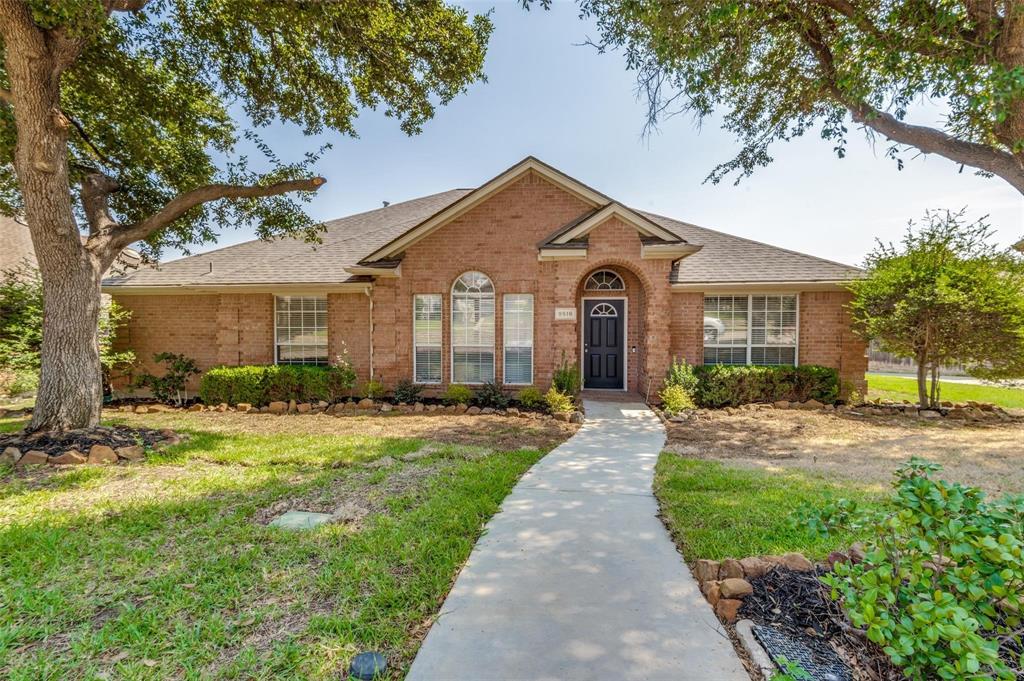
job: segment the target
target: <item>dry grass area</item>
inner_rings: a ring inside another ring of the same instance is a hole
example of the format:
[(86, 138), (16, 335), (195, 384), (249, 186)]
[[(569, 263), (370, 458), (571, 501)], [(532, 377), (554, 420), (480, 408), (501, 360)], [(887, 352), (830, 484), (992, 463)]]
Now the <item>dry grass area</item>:
[(712, 412), (709, 420), (692, 420), (686, 423), (670, 424), (667, 450), (691, 458), (710, 460), (770, 471), (796, 470), (827, 478), (883, 487), (887, 485), (895, 468), (914, 455), (942, 464), (944, 478), (978, 486), (993, 494), (1024, 493), (1024, 421), (986, 425), (912, 420), (905, 417), (865, 417), (841, 413), (765, 410), (728, 415), (724, 412)]
[(477, 445), (503, 451), (527, 448), (550, 449), (574, 434), (579, 425), (546, 419), (527, 419), (490, 415), (432, 415), (348, 416), (336, 417), (324, 414), (300, 414), (284, 415), (205, 412), (170, 412), (140, 415), (107, 410), (103, 416), (105, 421), (122, 422), (133, 427), (192, 429), (214, 434), (281, 435), (329, 435), (416, 439), (452, 444)]

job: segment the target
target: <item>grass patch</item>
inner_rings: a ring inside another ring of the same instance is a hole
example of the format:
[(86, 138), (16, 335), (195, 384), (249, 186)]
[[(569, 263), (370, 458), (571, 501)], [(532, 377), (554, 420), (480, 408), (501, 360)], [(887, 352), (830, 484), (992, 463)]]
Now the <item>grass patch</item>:
[[(420, 440), (388, 437), (224, 434), (195, 428), (191, 440), (141, 464), (29, 472), (0, 469), (0, 677), (12, 679), (115, 678), (337, 679), (353, 654), (366, 649), (386, 650), (394, 664), (390, 678), (401, 678), (453, 580), (487, 521), (524, 471), (543, 454), (537, 450), (518, 450), (467, 460), (454, 451), (372, 472), (357, 464), (385, 456), (395, 457), (422, 446)], [(341, 490), (372, 501), (376, 511), (358, 524), (330, 524), (305, 532), (281, 531), (258, 522), (275, 504), (292, 499), (330, 499)]]
[(880, 498), (880, 493), (849, 486), (843, 486), (798, 472), (771, 473), (749, 469), (732, 468), (717, 462), (682, 458), (665, 452), (657, 463), (654, 486), (663, 518), (686, 560), (740, 558), (755, 555), (779, 554), (792, 551), (801, 552), (813, 559), (823, 558), (832, 550), (850, 545), (858, 537), (840, 533), (823, 540), (789, 524), (791, 513), (803, 503), (822, 504), (829, 500), (842, 497), (869, 501)]
[[(994, 386), (968, 384), (939, 380), (941, 399), (956, 402), (974, 401), (991, 403), (1004, 408), (1024, 408), (1024, 389), (1009, 388)], [(917, 383), (915, 379), (875, 374), (868, 374), (868, 399), (885, 399), (899, 402), (905, 400), (915, 403), (918, 401)]]

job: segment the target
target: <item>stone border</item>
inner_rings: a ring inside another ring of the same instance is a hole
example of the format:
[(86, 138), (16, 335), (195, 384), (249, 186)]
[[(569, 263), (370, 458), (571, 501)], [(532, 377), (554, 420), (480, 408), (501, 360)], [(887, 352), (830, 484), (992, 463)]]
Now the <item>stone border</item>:
[[(98, 465), (140, 461), (144, 459), (148, 450), (146, 446), (138, 444), (113, 447), (100, 443), (89, 446), (88, 451), (84, 452), (75, 447), (69, 447), (60, 454), (54, 455), (27, 445), (19, 447), (7, 446), (0, 454), (0, 462), (10, 463), (17, 468), (23, 468), (28, 466), (49, 465), (57, 466), (91, 464)], [(161, 437), (151, 445), (151, 450), (160, 450), (185, 441), (190, 437), (186, 434), (179, 434), (169, 428), (159, 431)]]
[(664, 423), (684, 423), (694, 420), (707, 420), (715, 413), (735, 414), (773, 410), (799, 410), (842, 413), (857, 416), (898, 416), (923, 419), (946, 419), (967, 422), (1012, 422), (1020, 420), (997, 405), (972, 401), (961, 403), (943, 402), (939, 409), (923, 409), (908, 402), (898, 403), (881, 400), (854, 405), (846, 404), (835, 405), (822, 403), (814, 399), (803, 402), (779, 401), (772, 403), (750, 403), (735, 407), (725, 407), (717, 409), (698, 408), (684, 411), (670, 416), (657, 406), (650, 406)]
[(728, 624), (734, 624), (743, 599), (753, 593), (753, 588), (748, 579), (762, 576), (775, 566), (785, 567), (791, 570), (805, 572), (815, 570), (815, 565), (802, 554), (793, 552), (779, 556), (773, 555), (757, 556), (738, 559), (729, 558), (719, 561), (704, 559), (697, 560), (692, 569), (692, 573), (699, 584), (702, 592), (722, 622)]

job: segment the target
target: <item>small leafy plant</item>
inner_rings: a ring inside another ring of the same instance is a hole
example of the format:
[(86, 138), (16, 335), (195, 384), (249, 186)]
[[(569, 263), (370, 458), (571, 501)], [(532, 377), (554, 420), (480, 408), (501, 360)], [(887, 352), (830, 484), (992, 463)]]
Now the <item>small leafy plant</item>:
[(397, 382), (393, 390), (393, 395), (396, 402), (409, 404), (416, 402), (424, 386), (414, 383), (408, 379), (402, 379)]
[(581, 387), (581, 375), (580, 370), (577, 364), (568, 362), (565, 353), (563, 352), (560, 365), (555, 369), (552, 379), (553, 386), (561, 393), (573, 397), (579, 394)]
[(840, 500), (816, 511), (803, 508), (794, 521), (823, 534), (838, 528), (867, 533), (864, 561), (836, 563), (834, 572), (822, 578), (855, 626), (864, 631), (909, 678), (972, 679), (1016, 679), (1020, 653), (1024, 600), (1024, 496), (988, 502), (980, 490), (934, 478), (939, 466), (915, 458), (897, 471), (890, 503), (881, 508), (865, 509), (848, 500)]
[(501, 384), (497, 382), (487, 382), (480, 387), (476, 394), (475, 399), (478, 405), (482, 407), (490, 407), (496, 409), (504, 409), (508, 407), (510, 400), (509, 396), (505, 393)]
[(148, 388), (159, 401), (166, 403), (173, 402), (180, 405), (188, 399), (186, 384), (191, 376), (198, 375), (200, 371), (194, 360), (182, 354), (163, 352), (154, 355), (154, 362), (165, 364), (165, 370), (163, 375), (159, 377), (149, 373), (144, 373), (138, 377), (136, 383), (138, 387)]
[(573, 411), (575, 404), (572, 397), (562, 392), (553, 385), (546, 394), (545, 399), (548, 409), (552, 414), (565, 413)]
[(469, 404), (473, 399), (473, 391), (468, 387), (464, 385), (454, 384), (450, 384), (442, 396), (442, 398), (448, 405), (461, 404)]
[(694, 403), (691, 396), (682, 386), (676, 385), (666, 385), (659, 393), (664, 411), (671, 415), (674, 415), (685, 410), (694, 408)]
[(361, 393), (364, 398), (373, 399), (377, 399), (385, 394), (386, 389), (382, 382), (372, 379), (364, 383), (362, 387)]
[(678, 386), (685, 390), (691, 397), (695, 392), (698, 386), (698, 378), (694, 371), (692, 366), (683, 359), (674, 358), (669, 368), (664, 382), (666, 386)]
[(543, 393), (537, 388), (533, 386), (529, 386), (519, 391), (516, 398), (520, 405), (528, 409), (538, 409), (546, 404)]

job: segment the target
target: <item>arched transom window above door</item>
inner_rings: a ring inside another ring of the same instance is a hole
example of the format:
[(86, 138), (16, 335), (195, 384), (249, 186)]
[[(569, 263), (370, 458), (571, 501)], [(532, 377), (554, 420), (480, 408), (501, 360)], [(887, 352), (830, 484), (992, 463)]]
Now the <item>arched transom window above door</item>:
[(584, 289), (587, 291), (624, 291), (625, 287), (623, 279), (616, 273), (610, 270), (599, 270), (590, 275), (585, 282)]
[(618, 313), (615, 307), (607, 303), (600, 303), (593, 308), (591, 314), (592, 317), (617, 317)]

